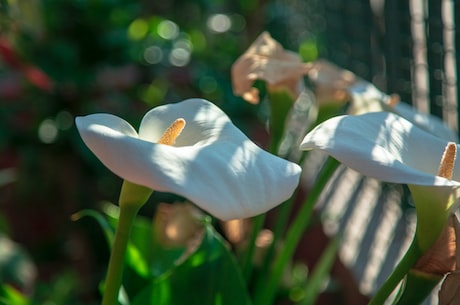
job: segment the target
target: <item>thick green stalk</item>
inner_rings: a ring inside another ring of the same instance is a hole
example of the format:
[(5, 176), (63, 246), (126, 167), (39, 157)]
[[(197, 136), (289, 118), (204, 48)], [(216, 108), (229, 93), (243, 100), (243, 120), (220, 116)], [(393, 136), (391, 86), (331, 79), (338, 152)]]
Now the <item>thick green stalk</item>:
[[(287, 116), (294, 102), (292, 97), (287, 90), (282, 89), (278, 90), (269, 91), (270, 109), (270, 141), (269, 152), (276, 155), (278, 154), (279, 146), (283, 136)], [(243, 261), (243, 275), (246, 280), (249, 281), (252, 271), (253, 256), (255, 251), (255, 242), (259, 233), (262, 229), (265, 221), (265, 214), (256, 216), (253, 220), (253, 226), (248, 246)]]
[(273, 240), (268, 248), (265, 256), (263, 262), (261, 270), (257, 281), (262, 282), (271, 275), (269, 274), (272, 260), (275, 255), (276, 246), (278, 243), (278, 241), (284, 233), (289, 219), (290, 213), (292, 209), (293, 203), (293, 199), (297, 196), (294, 194), (290, 199), (277, 208), (277, 215), (276, 222), (273, 229)]
[(285, 127), (289, 112), (291, 108), (294, 103), (294, 100), (288, 90), (282, 89), (269, 91), (270, 109), (270, 144), (269, 151), (274, 154), (278, 155), (278, 150), (284, 134)]
[(287, 264), (291, 259), (304, 232), (309, 223), (310, 218), (316, 202), (333, 173), (340, 163), (336, 159), (329, 158), (325, 164), (317, 180), (309, 195), (299, 211), (294, 221), (288, 230), (284, 246), (279, 256), (275, 259), (273, 271), (267, 281), (261, 282), (255, 291), (254, 304), (257, 305), (267, 305), (272, 304), (281, 278)]
[(387, 279), (374, 296), (368, 305), (383, 305), (390, 295), (401, 281), (406, 275), (415, 263), (421, 256), (423, 254), (418, 245), (415, 236), (409, 248), (401, 260)]
[(132, 205), (120, 205), (120, 212), (115, 234), (114, 242), (110, 256), (103, 297), (102, 305), (118, 305), (118, 296), (122, 281), (125, 256), (131, 228), (140, 206)]
[(429, 274), (418, 271), (412, 269), (406, 276), (398, 294), (395, 299), (392, 305), (412, 305), (421, 304), (426, 299), (437, 284), (442, 280), (443, 276), (434, 274)]

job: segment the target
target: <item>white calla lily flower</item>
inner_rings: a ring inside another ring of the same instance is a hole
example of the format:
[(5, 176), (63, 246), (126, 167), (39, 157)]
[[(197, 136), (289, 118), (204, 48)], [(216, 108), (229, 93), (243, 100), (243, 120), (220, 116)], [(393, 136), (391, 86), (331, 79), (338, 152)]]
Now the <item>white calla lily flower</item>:
[(353, 100), (349, 114), (361, 114), (369, 112), (385, 111), (394, 113), (402, 117), (411, 122), (420, 128), (429, 132), (434, 135), (450, 141), (458, 141), (458, 135), (439, 118), (433, 115), (420, 112), (410, 105), (400, 101), (398, 95), (389, 95), (381, 91), (371, 83), (363, 80), (361, 80), (349, 87), (349, 91), (353, 99)]
[(381, 91), (373, 84), (359, 77), (350, 71), (337, 66), (324, 59), (320, 59), (310, 63), (308, 74), (309, 79), (314, 83), (318, 101), (321, 103), (330, 103), (333, 101), (340, 103), (351, 99), (350, 106), (346, 113), (356, 115), (371, 112), (386, 111), (394, 113), (403, 117), (423, 129), (435, 135), (451, 141), (458, 141), (458, 135), (439, 118), (430, 114), (423, 113), (406, 103), (399, 101), (399, 96), (394, 94), (389, 95)]
[[(309, 150), (316, 149), (324, 151), (342, 163), (366, 176), (372, 177), (382, 181), (405, 184), (410, 188), (416, 208), (418, 221), (416, 230), (419, 246), (422, 251), (427, 250), (439, 236), (449, 216), (458, 205), (460, 201), (460, 166), (457, 162), (452, 169), (452, 178), (446, 178), (438, 175), (441, 158), (449, 142), (424, 131), (405, 119), (395, 114), (386, 112), (375, 112), (355, 116), (349, 115), (335, 117), (326, 121), (319, 125), (306, 135), (299, 147), (303, 150)], [(454, 146), (454, 154), (459, 145), (450, 143)]]
[[(108, 114), (94, 114), (76, 118), (77, 127), (84, 142), (106, 167), (125, 180), (159, 191), (170, 192), (185, 197), (213, 215), (223, 220), (250, 217), (267, 211), (290, 197), (298, 184), (301, 170), (298, 165), (273, 155), (261, 149), (244, 135), (231, 121), (225, 113), (212, 103), (201, 99), (190, 99), (179, 103), (160, 106), (149, 111), (144, 117), (140, 125), (139, 133), (126, 121), (116, 116)], [(170, 125), (178, 118), (183, 118), (187, 124), (172, 146), (156, 143)]]

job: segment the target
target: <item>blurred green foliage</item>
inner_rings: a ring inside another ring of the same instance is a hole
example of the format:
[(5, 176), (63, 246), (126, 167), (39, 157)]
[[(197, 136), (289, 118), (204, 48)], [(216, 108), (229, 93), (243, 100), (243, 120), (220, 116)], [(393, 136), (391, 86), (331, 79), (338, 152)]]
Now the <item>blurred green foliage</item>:
[[(127, 267), (124, 274), (123, 287), (125, 294), (131, 297), (131, 304), (243, 304), (250, 304), (245, 282), (240, 274), (238, 265), (227, 244), (216, 231), (209, 220), (203, 219), (204, 230), (199, 242), (193, 250), (186, 246), (169, 248), (162, 246), (152, 228), (150, 220), (139, 215), (133, 225), (132, 241), (128, 246), (125, 263)], [(117, 207), (107, 203), (102, 208), (103, 214), (88, 209), (77, 214), (79, 218), (88, 216), (96, 220), (103, 230), (110, 244), (113, 243), (113, 236), (119, 214)]]

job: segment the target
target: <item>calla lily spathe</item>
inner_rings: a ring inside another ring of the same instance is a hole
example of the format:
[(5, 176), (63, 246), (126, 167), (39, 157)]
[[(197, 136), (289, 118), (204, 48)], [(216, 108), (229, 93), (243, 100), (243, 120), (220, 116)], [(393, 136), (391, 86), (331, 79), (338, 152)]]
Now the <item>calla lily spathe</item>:
[[(190, 99), (178, 103), (159, 106), (149, 111), (141, 121), (139, 133), (126, 121), (116, 116), (108, 114), (94, 114), (76, 118), (77, 127), (84, 142), (101, 161), (106, 166), (117, 175), (126, 180), (155, 190), (174, 193), (185, 197), (213, 215), (223, 220), (250, 217), (267, 211), (290, 197), (298, 184), (301, 170), (298, 165), (275, 156), (263, 150), (247, 138), (231, 121), (225, 113), (212, 103), (201, 99)], [(172, 146), (156, 143), (166, 129), (178, 118), (183, 118), (186, 122), (185, 128)]]
[(382, 112), (376, 112), (356, 116), (348, 115), (332, 118), (319, 125), (305, 136), (300, 146), (302, 150), (318, 149), (326, 152), (342, 163), (366, 176), (372, 177), (382, 181), (405, 184), (409, 185), (416, 207), (418, 221), (416, 231), (420, 248), (423, 252), (428, 249), (440, 234), (449, 216), (460, 200), (460, 166), (458, 162), (453, 169), (452, 180), (437, 176), (440, 161), (448, 141), (428, 133), (401, 117), (392, 113)]
[(389, 95), (381, 91), (373, 84), (359, 77), (350, 71), (337, 66), (323, 59), (311, 63), (310, 69), (307, 75), (315, 85), (318, 100), (326, 100), (324, 102), (332, 99), (337, 101), (351, 99), (351, 103), (347, 113), (355, 115), (371, 112), (385, 111), (394, 113), (402, 117), (423, 129), (439, 137), (452, 141), (458, 141), (458, 135), (451, 129), (440, 119), (430, 114), (422, 113), (406, 103), (399, 101), (399, 97), (395, 95)]
[(386, 111), (394, 113), (402, 117), (411, 122), (420, 128), (438, 137), (451, 141), (458, 141), (458, 137), (456, 133), (445, 124), (442, 120), (435, 116), (430, 114), (422, 113), (406, 103), (399, 101), (399, 97), (395, 95), (388, 95), (382, 92), (371, 83), (361, 79), (353, 85), (349, 87), (350, 94), (353, 98), (350, 114), (361, 114), (369, 112)]

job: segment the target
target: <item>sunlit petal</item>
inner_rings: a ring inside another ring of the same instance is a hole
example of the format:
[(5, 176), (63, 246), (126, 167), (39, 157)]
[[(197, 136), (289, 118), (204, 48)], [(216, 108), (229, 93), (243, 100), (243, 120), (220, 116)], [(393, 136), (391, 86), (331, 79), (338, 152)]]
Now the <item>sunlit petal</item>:
[(178, 118), (183, 118), (186, 122), (186, 126), (179, 137), (177, 138), (174, 146), (179, 146), (202, 145), (210, 142), (214, 142), (223, 136), (231, 137), (236, 142), (246, 137), (241, 131), (234, 126), (228, 116), (215, 105), (203, 100), (195, 99), (173, 104), (169, 104), (154, 108), (146, 113), (140, 124), (139, 133), (139, 137), (150, 142), (156, 142), (162, 135), (165, 130)]
[(458, 135), (439, 118), (430, 114), (423, 113), (404, 102), (395, 101), (395, 95), (389, 95), (381, 91), (373, 84), (359, 77), (352, 72), (335, 65), (323, 59), (320, 59), (310, 63), (310, 69), (307, 75), (314, 84), (318, 102), (321, 103), (334, 101), (342, 103), (346, 101), (351, 100), (350, 106), (347, 112), (349, 114), (363, 114), (369, 112), (386, 111), (395, 113), (423, 129), (437, 136), (450, 141), (458, 141)]
[(129, 123), (122, 119), (116, 116), (110, 114), (102, 113), (94, 114), (84, 117), (76, 117), (76, 124), (79, 131), (82, 136), (89, 136), (93, 133), (102, 134), (106, 133), (110, 134), (114, 136), (119, 135), (124, 135), (133, 137), (137, 137), (137, 132)]
[(460, 164), (454, 164), (452, 180), (437, 176), (440, 161), (448, 141), (433, 135), (419, 128), (396, 114), (384, 112), (376, 112), (355, 116), (349, 115), (332, 118), (319, 125), (309, 133), (305, 137), (301, 144), (302, 150), (318, 149), (326, 152), (347, 166), (359, 172), (364, 175), (388, 182), (405, 184), (409, 185), (417, 209), (417, 236), (419, 236), (419, 245), (422, 250), (427, 250), (437, 238), (441, 232), (449, 216), (458, 205), (460, 200)]
[(439, 118), (430, 114), (422, 113), (406, 103), (399, 101), (398, 97), (396, 102), (393, 96), (388, 95), (379, 90), (372, 84), (363, 80), (361, 80), (348, 88), (353, 100), (350, 111), (350, 114), (362, 114), (367, 112), (382, 111), (386, 111), (394, 113), (402, 117), (411, 122), (420, 128), (438, 137), (451, 141), (458, 141), (458, 135)]
[[(341, 116), (333, 118), (318, 126), (305, 137), (301, 144), (302, 150), (317, 149), (326, 151), (341, 162), (365, 175), (387, 182), (427, 185), (447, 185), (452, 184), (451, 180), (436, 176), (440, 159), (448, 142), (423, 131), (404, 119), (394, 114), (385, 112), (376, 112), (355, 116)], [(460, 180), (460, 165), (456, 164), (454, 171), (453, 180)]]
[[(180, 103), (160, 106), (147, 113), (141, 124), (139, 136), (119, 120), (109, 116), (116, 128), (112, 130), (106, 114), (101, 124), (93, 115), (77, 118), (77, 125), (84, 141), (93, 152), (111, 171), (130, 182), (148, 187), (154, 190), (171, 192), (185, 197), (215, 216), (222, 219), (244, 218), (265, 212), (289, 198), (297, 186), (301, 170), (298, 165), (270, 154), (257, 146), (232, 124), (229, 118), (217, 107), (208, 101), (193, 98)], [(173, 147), (155, 143), (167, 127), (178, 117), (184, 118), (187, 124)]]
[(458, 142), (458, 135), (451, 129), (440, 119), (431, 115), (430, 115), (415, 111), (414, 108), (405, 103), (399, 103), (392, 107), (392, 112), (397, 114), (412, 122), (421, 128), (437, 136), (450, 141)]

